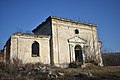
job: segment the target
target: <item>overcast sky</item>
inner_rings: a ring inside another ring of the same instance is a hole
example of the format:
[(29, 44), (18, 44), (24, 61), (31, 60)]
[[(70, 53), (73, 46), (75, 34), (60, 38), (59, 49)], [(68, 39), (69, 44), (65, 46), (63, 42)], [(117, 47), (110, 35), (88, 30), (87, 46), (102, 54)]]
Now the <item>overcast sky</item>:
[(1, 50), (12, 33), (17, 32), (17, 31), (28, 32), (32, 31), (35, 27), (43, 21), (49, 16), (51, 15), (61, 17), (84, 22), (96, 24), (99, 26), (97, 27), (99, 38), (102, 42), (102, 45), (104, 49), (111, 51), (116, 51), (114, 52), (120, 51), (120, 0), (0, 0), (0, 48)]

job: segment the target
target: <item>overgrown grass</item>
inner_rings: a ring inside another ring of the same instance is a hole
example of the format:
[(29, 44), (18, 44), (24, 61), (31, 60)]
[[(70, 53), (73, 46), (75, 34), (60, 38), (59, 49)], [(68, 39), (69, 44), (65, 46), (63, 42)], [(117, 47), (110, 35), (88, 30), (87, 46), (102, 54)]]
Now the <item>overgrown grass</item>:
[[(26, 64), (18, 63), (19, 61), (14, 63), (8, 64), (6, 64), (2, 62), (0, 64), (0, 80), (120, 80), (120, 66), (109, 66), (99, 67), (95, 65), (91, 64), (89, 64), (84, 68), (65, 68), (53, 67), (39, 63), (32, 64), (30, 63)], [(89, 73), (91, 74), (88, 74)]]

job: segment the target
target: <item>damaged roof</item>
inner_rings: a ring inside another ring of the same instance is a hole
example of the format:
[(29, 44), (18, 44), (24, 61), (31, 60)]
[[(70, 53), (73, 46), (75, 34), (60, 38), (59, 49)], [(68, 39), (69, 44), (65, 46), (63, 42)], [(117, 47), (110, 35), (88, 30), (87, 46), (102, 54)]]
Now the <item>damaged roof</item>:
[(16, 32), (11, 35), (23, 36), (27, 36), (36, 37), (43, 38), (41, 37), (48, 38), (51, 36), (41, 35), (30, 33), (26, 33)]
[(63, 21), (68, 22), (79, 24), (90, 26), (96, 27), (98, 25), (94, 24), (88, 23), (76, 21), (70, 19), (58, 17), (56, 16), (49, 16), (45, 21), (40, 24), (34, 29), (31, 31), (33, 32), (39, 28), (43, 25), (49, 20), (54, 19)]

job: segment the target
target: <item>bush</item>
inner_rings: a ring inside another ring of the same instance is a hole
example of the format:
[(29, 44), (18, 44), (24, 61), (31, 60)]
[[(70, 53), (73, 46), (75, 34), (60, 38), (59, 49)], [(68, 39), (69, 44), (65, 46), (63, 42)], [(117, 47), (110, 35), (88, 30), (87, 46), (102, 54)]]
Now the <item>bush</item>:
[(69, 65), (70, 68), (76, 68), (81, 67), (82, 63), (78, 62), (71, 62)]
[(5, 63), (4, 62), (0, 62), (0, 70), (5, 70)]
[(39, 77), (41, 77), (43, 80), (44, 77), (47, 78), (46, 76), (47, 76), (49, 71), (48, 70), (49, 66), (47, 65), (45, 65), (41, 63), (33, 63), (35, 64), (30, 63), (24, 64), (20, 61), (22, 60), (16, 59), (14, 59), (12, 63), (8, 63), (0, 62), (0, 80), (2, 79), (6, 80), (10, 79), (8, 80), (19, 80), (17, 79), (22, 80), (24, 80), (22, 79), (29, 80), (26, 78), (31, 78), (33, 80)]

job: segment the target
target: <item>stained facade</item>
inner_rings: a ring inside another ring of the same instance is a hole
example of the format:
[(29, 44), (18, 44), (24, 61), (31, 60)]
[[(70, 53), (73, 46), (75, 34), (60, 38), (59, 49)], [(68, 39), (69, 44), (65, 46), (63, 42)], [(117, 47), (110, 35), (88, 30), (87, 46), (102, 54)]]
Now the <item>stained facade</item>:
[(37, 62), (42, 62), (46, 64), (49, 64), (63, 67), (68, 65), (69, 63), (74, 62), (78, 62), (82, 64), (80, 65), (85, 65), (85, 63), (93, 62), (97, 64), (102, 66), (102, 58), (100, 52), (101, 43), (98, 38), (97, 30), (97, 26), (94, 24), (90, 24), (86, 23), (78, 22), (71, 20), (63, 18), (55, 17), (56, 16), (51, 16), (47, 18), (45, 22), (43, 22), (39, 25), (33, 30), (32, 29), (33, 34), (23, 33), (14, 33), (7, 42), (4, 48), (4, 52), (6, 56), (5, 55), (5, 60), (8, 61), (12, 60), (12, 58), (17, 58), (21, 59), (24, 63), (28, 63), (28, 62), (32, 63)]

